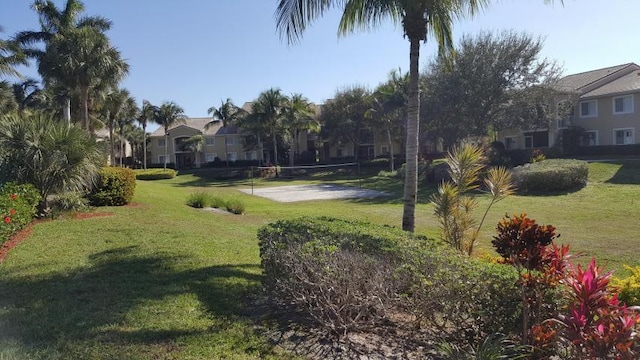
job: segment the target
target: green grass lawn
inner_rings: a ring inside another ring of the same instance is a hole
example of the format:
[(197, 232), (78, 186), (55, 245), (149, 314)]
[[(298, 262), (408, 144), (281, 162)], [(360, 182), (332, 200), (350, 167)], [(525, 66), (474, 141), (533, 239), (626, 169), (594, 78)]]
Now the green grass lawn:
[[(329, 181), (387, 191), (393, 196), (384, 199), (320, 201), (293, 203), (278, 203), (241, 193), (236, 189), (250, 187), (247, 180), (222, 182), (209, 180), (204, 172), (194, 172), (169, 180), (138, 182), (134, 201), (139, 206), (100, 208), (98, 212), (111, 212), (114, 216), (83, 219), (64, 219), (37, 224), (30, 238), (14, 249), (0, 266), (0, 359), (229, 359), (290, 358), (287, 354), (269, 344), (258, 322), (250, 300), (260, 289), (259, 253), (255, 234), (259, 227), (277, 219), (309, 215), (328, 215), (345, 218), (355, 218), (397, 226), (402, 222), (401, 180), (375, 177), (328, 177), (319, 175), (305, 179), (255, 180), (255, 186), (270, 186)], [(494, 226), (504, 214), (526, 212), (540, 223), (553, 224), (561, 235), (559, 241), (571, 244), (574, 252), (584, 252), (587, 259), (593, 255), (610, 268), (621, 270), (623, 264), (640, 265), (640, 237), (637, 226), (640, 220), (640, 161), (590, 164), (590, 183), (581, 191), (553, 196), (513, 196), (497, 204), (490, 213), (478, 247), (479, 253), (491, 251), (490, 241)], [(241, 216), (213, 213), (187, 207), (184, 203), (190, 192), (207, 190), (218, 196), (243, 199), (247, 206), (247, 213)], [(423, 186), (417, 211), (417, 232), (437, 237), (437, 224), (427, 200), (434, 188)]]

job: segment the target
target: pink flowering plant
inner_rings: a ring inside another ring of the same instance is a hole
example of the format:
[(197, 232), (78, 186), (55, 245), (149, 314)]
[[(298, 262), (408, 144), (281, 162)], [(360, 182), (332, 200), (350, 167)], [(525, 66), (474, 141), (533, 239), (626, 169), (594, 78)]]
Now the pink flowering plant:
[(37, 190), (31, 184), (19, 185), (12, 183), (5, 183), (0, 188), (0, 245), (10, 238), (10, 237), (30, 223), (36, 214), (36, 208), (39, 202), (40, 198)]

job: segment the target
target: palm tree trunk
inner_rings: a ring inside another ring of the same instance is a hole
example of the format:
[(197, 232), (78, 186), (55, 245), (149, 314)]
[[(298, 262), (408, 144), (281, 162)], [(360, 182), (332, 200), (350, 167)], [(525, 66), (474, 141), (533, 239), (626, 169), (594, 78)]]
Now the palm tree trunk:
[(63, 117), (64, 119), (67, 123), (69, 126), (71, 123), (71, 111), (70, 106), (71, 108), (70, 101), (71, 101), (70, 96), (65, 96), (64, 100), (63, 111)]
[(274, 129), (272, 132), (272, 137), (274, 154), (273, 165), (277, 167), (278, 163), (277, 143), (277, 139), (276, 134)]
[(165, 132), (165, 136), (164, 159), (164, 170), (166, 170), (167, 163), (167, 159), (168, 141), (168, 134), (166, 130)]
[(114, 136), (114, 132), (113, 123), (109, 122), (109, 134), (110, 154), (111, 158), (110, 160), (111, 166), (115, 166), (115, 149)]
[(390, 171), (393, 172), (394, 170), (394, 155), (393, 144), (392, 139), (391, 132), (390, 128), (387, 128), (387, 134), (389, 150), (389, 155)]
[(226, 165), (227, 169), (229, 166), (229, 156), (227, 142), (227, 137), (226, 128), (225, 126), (224, 144), (225, 153)]
[(143, 125), (143, 169), (146, 170), (147, 168), (147, 158), (146, 139), (146, 125)]
[(406, 150), (406, 168), (404, 190), (404, 201), (402, 225), (402, 230), (413, 232), (415, 231), (415, 209), (417, 200), (418, 176), (418, 150), (419, 128), (419, 109), (420, 105), (418, 81), (419, 73), (419, 55), (420, 39), (414, 38), (410, 38), (410, 59), (408, 112), (407, 127)]
[(84, 126), (85, 130), (89, 131), (89, 120), (88, 107), (89, 87), (82, 84), (81, 89), (80, 99), (81, 105), (81, 116)]
[(258, 160), (259, 158), (259, 166), (263, 166), (264, 164), (264, 152), (263, 145), (261, 139), (260, 133), (258, 131), (257, 135), (258, 147), (260, 152), (259, 153)]
[(120, 167), (123, 167), (124, 164), (123, 157), (125, 157), (126, 153), (126, 144), (124, 136), (124, 130), (121, 126), (120, 133)]

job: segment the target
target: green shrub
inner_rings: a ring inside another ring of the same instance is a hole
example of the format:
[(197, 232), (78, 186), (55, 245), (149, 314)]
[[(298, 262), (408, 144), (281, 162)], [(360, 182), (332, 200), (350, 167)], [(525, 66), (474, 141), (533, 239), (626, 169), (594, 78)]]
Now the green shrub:
[(513, 179), (519, 193), (549, 193), (567, 191), (578, 189), (586, 185), (588, 174), (588, 166), (585, 161), (560, 159), (551, 159), (513, 168)]
[(41, 199), (38, 190), (31, 184), (18, 185), (14, 183), (4, 183), (0, 189), (0, 245), (11, 237), (11, 236), (31, 222), (37, 212), (37, 207)]
[(634, 268), (626, 266), (626, 268), (631, 271), (631, 275), (625, 278), (620, 279), (615, 277), (613, 281), (613, 286), (618, 290), (618, 299), (628, 306), (640, 306), (640, 265)]
[(136, 178), (133, 170), (127, 168), (109, 167), (104, 167), (100, 172), (98, 186), (89, 196), (90, 203), (95, 206), (119, 206), (128, 204), (133, 198), (136, 182)]
[(174, 178), (177, 174), (176, 170), (170, 169), (149, 169), (145, 170), (134, 170), (135, 174), (137, 180), (153, 180), (170, 179)]
[(202, 208), (210, 206), (213, 196), (209, 193), (200, 191), (202, 192), (195, 192), (190, 194), (186, 202), (187, 205), (196, 208)]
[(243, 214), (245, 210), (245, 205), (241, 200), (237, 199), (230, 199), (226, 201), (225, 206), (226, 210), (234, 214)]
[(517, 273), (512, 268), (463, 256), (440, 243), (393, 228), (361, 222), (321, 217), (278, 221), (259, 229), (261, 263), (264, 270), (264, 284), (272, 299), (282, 305), (292, 305), (317, 321), (321, 327), (333, 332), (344, 332), (384, 320), (389, 313), (409, 313), (414, 315), (418, 324), (438, 332), (438, 338), (462, 345), (476, 345), (489, 334), (500, 332), (512, 335), (519, 324)]

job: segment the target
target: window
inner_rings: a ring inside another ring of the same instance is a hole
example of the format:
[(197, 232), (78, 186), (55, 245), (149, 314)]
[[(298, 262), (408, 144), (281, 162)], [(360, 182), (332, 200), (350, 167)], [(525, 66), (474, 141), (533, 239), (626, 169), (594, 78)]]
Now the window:
[(548, 131), (540, 131), (538, 132), (532, 132), (524, 133), (525, 141), (525, 148), (530, 148), (549, 147), (549, 142)]
[(162, 139), (158, 139), (158, 147), (165, 147), (165, 140), (163, 137)]
[(597, 115), (597, 101), (595, 100), (589, 100), (591, 101), (586, 101), (580, 102), (580, 116), (581, 118), (592, 117), (596, 117)]
[(626, 129), (614, 129), (614, 144), (617, 145), (625, 145), (634, 144), (635, 142), (634, 129), (632, 128), (628, 128)]
[(227, 159), (232, 162), (238, 161), (237, 160), (237, 153), (235, 152), (231, 152), (227, 153)]
[(343, 152), (343, 148), (337, 148), (336, 155), (336, 157), (342, 157), (344, 156)]
[(613, 98), (613, 114), (628, 114), (634, 112), (634, 107), (633, 98), (633, 95), (623, 96)]
[(160, 164), (164, 164), (165, 162), (165, 156), (163, 155), (159, 155), (158, 158), (158, 163)]
[(215, 138), (213, 137), (205, 137), (205, 145), (207, 146), (211, 146), (215, 145)]
[(557, 120), (557, 129), (564, 129), (568, 127), (569, 125), (569, 119), (565, 118), (561, 118)]
[(585, 131), (582, 136), (581, 143), (582, 146), (594, 146), (598, 145), (599, 141), (598, 140), (598, 133), (597, 129), (592, 131)]
[(515, 149), (516, 147), (516, 137), (514, 136), (510, 136), (512, 137), (505, 137), (505, 148), (508, 150)]
[(235, 145), (236, 141), (235, 137), (231, 136), (228, 136), (226, 141), (227, 141), (227, 145)]
[(206, 163), (210, 163), (214, 162), (217, 157), (217, 154), (215, 153), (206, 153), (205, 156), (205, 161)]
[(245, 159), (248, 160), (256, 160), (256, 152), (254, 151), (248, 151), (246, 152), (245, 153)]

